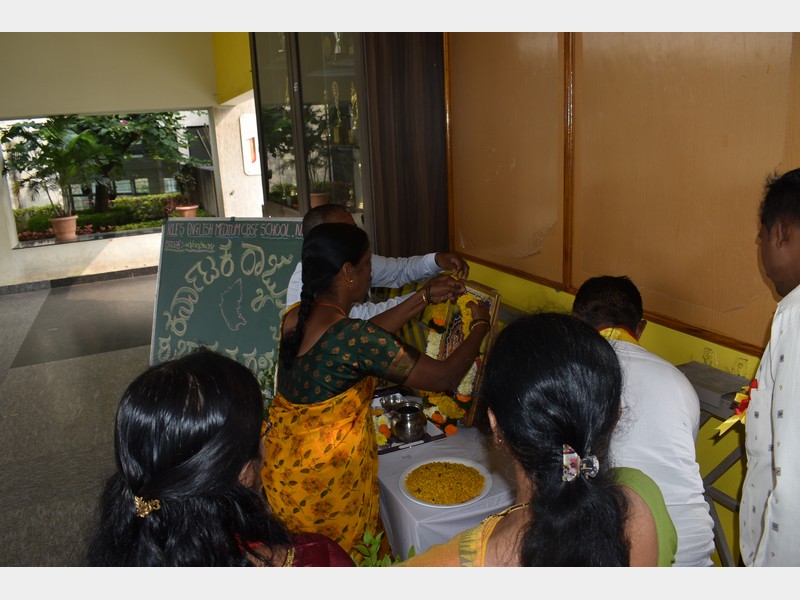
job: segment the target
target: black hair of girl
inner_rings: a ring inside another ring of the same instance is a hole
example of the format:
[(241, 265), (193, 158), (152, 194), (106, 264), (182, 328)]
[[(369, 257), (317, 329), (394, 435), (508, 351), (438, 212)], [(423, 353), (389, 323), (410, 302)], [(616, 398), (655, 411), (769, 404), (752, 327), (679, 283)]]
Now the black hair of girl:
[[(263, 399), (256, 377), (246, 366), (203, 347), (190, 354), (150, 367), (128, 386), (117, 409), (115, 428), (116, 473), (108, 480), (100, 502), (99, 525), (90, 544), (88, 559), (90, 566), (250, 566), (254, 555), (270, 564), (271, 549), (291, 546), (286, 527), (273, 516), (263, 493), (245, 486), (238, 480), (243, 467), (250, 461), (261, 459)], [(158, 500), (161, 506), (144, 517), (137, 516), (134, 496), (150, 501)]]
[(800, 168), (796, 168), (779, 176), (775, 172), (767, 177), (764, 189), (764, 198), (760, 207), (760, 221), (769, 232), (777, 219), (784, 219), (792, 223), (800, 223)]
[[(495, 415), (500, 435), (533, 482), (534, 495), (529, 509), (533, 517), (522, 541), (521, 561), (524, 566), (625, 566), (629, 564), (629, 544), (624, 532), (627, 502), (622, 490), (615, 482), (609, 470), (609, 442), (619, 415), (622, 377), (617, 357), (610, 344), (589, 325), (568, 314), (541, 313), (522, 317), (510, 323), (498, 336), (487, 360), (480, 395)], [(580, 477), (568, 482), (563, 481), (562, 444), (568, 444), (582, 457), (593, 454), (599, 459), (600, 469), (595, 478)]]
[(280, 349), (281, 366), (290, 369), (296, 357), (303, 337), (305, 321), (316, 298), (328, 296), (332, 290), (334, 279), (346, 262), (357, 265), (370, 248), (367, 234), (354, 224), (338, 223), (321, 223), (309, 231), (304, 238), (301, 257), (302, 267), (302, 291), (297, 323), (295, 329), (281, 340)]

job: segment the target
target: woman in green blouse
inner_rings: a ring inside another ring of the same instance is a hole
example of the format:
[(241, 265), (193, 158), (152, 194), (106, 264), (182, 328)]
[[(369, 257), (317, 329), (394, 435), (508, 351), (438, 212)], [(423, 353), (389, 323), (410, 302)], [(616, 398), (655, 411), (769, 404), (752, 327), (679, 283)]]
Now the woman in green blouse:
[(371, 281), (370, 248), (365, 232), (352, 224), (323, 222), (305, 235), (302, 252), (303, 282), (300, 305), (291, 308), (283, 318), (276, 395), (270, 408), (270, 428), (266, 437), (266, 459), (262, 475), (270, 505), (289, 528), (327, 534), (349, 551), (361, 541), (366, 530), (376, 533), (381, 529), (378, 514), (377, 445), (370, 407), (377, 378), (419, 389), (437, 391), (454, 390), (477, 356), (482, 341), (489, 329), (489, 308), (483, 304), (472, 303), (473, 329), (459, 347), (445, 360), (435, 360), (369, 321), (348, 318), (350, 306), (366, 298)]

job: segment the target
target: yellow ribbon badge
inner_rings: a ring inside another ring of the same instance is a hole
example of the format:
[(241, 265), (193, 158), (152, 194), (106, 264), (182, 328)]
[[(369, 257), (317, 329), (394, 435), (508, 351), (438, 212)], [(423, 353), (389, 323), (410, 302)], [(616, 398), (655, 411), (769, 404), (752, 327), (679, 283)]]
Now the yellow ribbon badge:
[(735, 423), (740, 422), (744, 425), (746, 421), (746, 411), (750, 401), (750, 394), (752, 389), (758, 389), (757, 379), (753, 379), (750, 385), (746, 386), (742, 386), (741, 391), (736, 394), (733, 401), (736, 405), (733, 415), (719, 425), (716, 429), (717, 435), (721, 436), (731, 428)]

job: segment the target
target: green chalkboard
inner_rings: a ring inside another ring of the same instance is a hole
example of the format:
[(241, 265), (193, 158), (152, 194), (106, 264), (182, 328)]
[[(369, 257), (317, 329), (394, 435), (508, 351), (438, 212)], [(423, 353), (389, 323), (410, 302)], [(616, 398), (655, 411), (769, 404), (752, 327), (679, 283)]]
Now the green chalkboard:
[(162, 230), (162, 244), (157, 279), (150, 361), (152, 365), (187, 354), (200, 345), (205, 345), (240, 362), (260, 376), (263, 371), (272, 369), (276, 361), (281, 310), (285, 308), (286, 291), (290, 277), (300, 259), (302, 244), (302, 220), (298, 218), (273, 219), (269, 218), (177, 218), (166, 221)]

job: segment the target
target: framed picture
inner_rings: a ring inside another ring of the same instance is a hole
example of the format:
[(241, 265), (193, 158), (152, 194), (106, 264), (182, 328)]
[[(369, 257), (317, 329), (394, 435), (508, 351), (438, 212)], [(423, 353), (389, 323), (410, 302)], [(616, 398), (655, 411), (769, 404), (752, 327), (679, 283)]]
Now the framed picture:
[(419, 392), (424, 399), (426, 413), (429, 419), (449, 434), (455, 433), (460, 423), (471, 427), (481, 409), (480, 403), (477, 393), (479, 389), (485, 361), (491, 349), (497, 330), (497, 317), (499, 310), (500, 296), (497, 291), (473, 281), (466, 281), (466, 293), (455, 302), (428, 306), (422, 315), (423, 324), (427, 325), (426, 354), (441, 360), (447, 358), (468, 335), (472, 317), (467, 305), (472, 299), (488, 303), (490, 316), (490, 328), (482, 343), (480, 353), (456, 389), (448, 393)]

